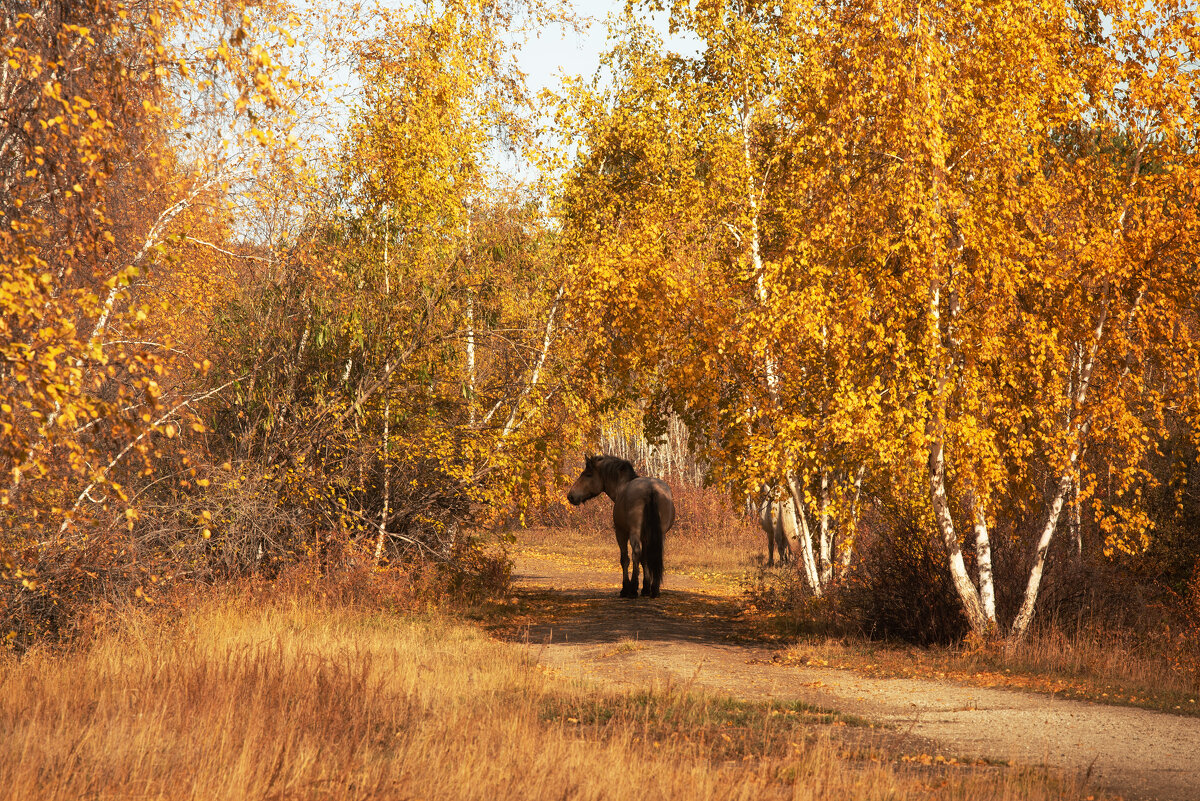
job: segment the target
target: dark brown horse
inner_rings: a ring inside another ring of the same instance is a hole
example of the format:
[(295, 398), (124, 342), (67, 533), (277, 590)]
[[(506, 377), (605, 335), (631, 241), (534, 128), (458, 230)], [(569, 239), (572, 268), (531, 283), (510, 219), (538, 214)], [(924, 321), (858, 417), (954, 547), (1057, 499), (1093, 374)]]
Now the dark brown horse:
[(664, 535), (673, 525), (675, 514), (671, 491), (666, 483), (656, 478), (638, 477), (631, 463), (615, 456), (588, 456), (583, 471), (574, 483), (567, 495), (569, 502), (577, 506), (603, 492), (613, 501), (613, 525), (620, 549), (623, 574), (621, 597), (637, 597), (639, 566), (643, 572), (642, 596), (658, 597), (663, 571), (663, 549)]

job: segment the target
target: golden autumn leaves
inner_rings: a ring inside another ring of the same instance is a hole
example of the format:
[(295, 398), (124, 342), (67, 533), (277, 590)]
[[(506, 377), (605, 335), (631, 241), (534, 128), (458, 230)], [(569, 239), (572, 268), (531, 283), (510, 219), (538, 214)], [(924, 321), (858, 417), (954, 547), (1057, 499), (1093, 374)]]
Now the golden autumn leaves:
[[(565, 124), (583, 144), (564, 194), (565, 232), (579, 259), (577, 302), (599, 321), (589, 353), (624, 376), (605, 381), (610, 392), (662, 395), (699, 435), (713, 473), (748, 490), (794, 475), (820, 545), (829, 527), (852, 542), (859, 470), (872, 494), (912, 511), (943, 539), (955, 585), (978, 632), (998, 628), (990, 555), (995, 532), (1031, 566), (1011, 631), (1019, 636), (1029, 623), (1048, 547), (1061, 519), (1088, 517), (1103, 538), (1091, 547), (1139, 550), (1152, 535), (1144, 497), (1161, 477), (1148, 467), (1170, 432), (1197, 429), (1195, 155), (1189, 132), (1199, 110), (1179, 89), (1195, 81), (1186, 63), (1198, 37), (1194, 11), (1177, 4), (862, 4), (717, 2), (674, 6), (671, 21), (703, 42), (696, 58), (671, 57), (633, 27), (616, 44), (610, 90), (580, 90)], [(817, 593), (823, 586), (816, 554), (807, 580)]]

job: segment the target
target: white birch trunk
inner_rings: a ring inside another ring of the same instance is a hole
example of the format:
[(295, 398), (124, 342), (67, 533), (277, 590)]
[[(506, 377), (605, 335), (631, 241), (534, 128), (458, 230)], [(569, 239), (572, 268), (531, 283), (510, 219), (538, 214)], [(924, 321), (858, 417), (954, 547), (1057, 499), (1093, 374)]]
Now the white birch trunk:
[[(1091, 425), (1091, 419), (1082, 414), (1108, 314), (1109, 291), (1106, 287), (1100, 316), (1093, 333), (1093, 339), (1086, 361), (1080, 374), (1073, 405), (1071, 424), (1072, 443), (1067, 466), (1059, 478), (1057, 490), (1048, 510), (1047, 518), (1039, 539), (1021, 607), (1012, 625), (1011, 634), (1012, 639), (1020, 639), (1025, 635), (1032, 620), (1046, 558), (1064, 503), (1073, 484)], [(1144, 296), (1144, 291), (1139, 293), (1129, 312), (1127, 323), (1132, 320)], [(1124, 371), (1129, 370), (1128, 362)]]
[(981, 636), (987, 633), (987, 619), (983, 609), (979, 594), (968, 573), (950, 512), (945, 484), (943, 446), (940, 439), (930, 443), (929, 468), (929, 480), (935, 520), (947, 551), (951, 578), (973, 631)]
[(989, 531), (984, 507), (976, 500), (973, 505), (974, 511), (974, 527), (976, 538), (976, 554), (979, 576), (979, 592), (983, 613), (988, 622), (989, 628), (994, 630), (997, 625), (994, 578)]
[(466, 346), (468, 381), (468, 411), (469, 425), (473, 428), (476, 424), (476, 354), (475, 331), (474, 296), (473, 289), (467, 288), (467, 341)]
[[(509, 417), (502, 430), (497, 445), (498, 449), (503, 447), (505, 441), (518, 426), (518, 417), (522, 402), (538, 384), (545, 361), (555, 335), (555, 318), (566, 287), (565, 283), (560, 285), (551, 307), (543, 333), (542, 347), (537, 361), (528, 381), (514, 402)], [(488, 413), (484, 420), (485, 424), (499, 407), (499, 403)]]
[[(1043, 573), (1047, 551), (1051, 542), (1066, 495), (1071, 483), (1070, 474), (1065, 474), (1060, 480), (1057, 491), (1050, 507), (1046, 522), (1040, 535), (1033, 565), (1031, 569), (1021, 607), (1012, 625), (1011, 635), (1013, 639), (1021, 639), (1027, 631), (1032, 619)], [(1074, 452), (1070, 461), (1074, 464), (1076, 458)]]
[[(387, 524), (390, 513), (390, 473), (389, 468), (390, 446), (390, 378), (392, 370), (390, 360), (385, 362), (383, 435), (382, 440), (383, 502), (374, 554), (375, 562), (379, 563), (382, 558), (384, 546), (387, 535)], [(390, 297), (389, 254), (389, 240), (390, 234), (385, 225), (384, 250), (384, 277), (385, 299)]]
[(286, 396), (289, 402), (294, 399), (296, 387), (300, 376), (302, 360), (303, 360), (310, 335), (312, 314), (311, 311), (306, 311), (305, 322), (296, 352), (295, 363), (292, 367)]
[[(746, 197), (750, 212), (750, 224), (751, 228), (750, 247), (757, 299), (765, 311), (769, 298), (764, 272), (764, 265), (761, 253), (760, 233), (758, 219), (759, 213), (753, 166), (750, 149), (750, 137), (753, 114), (747, 107), (741, 115), (741, 125), (744, 167), (746, 171)], [(779, 384), (778, 368), (769, 350), (764, 359), (764, 365), (768, 387), (771, 397), (777, 400)]]
[(386, 382), (384, 387), (385, 399), (384, 407), (383, 446), (383, 502), (374, 554), (376, 564), (381, 560), (387, 533), (387, 524), (390, 512), (390, 474), (389, 467), (390, 445), (390, 394), (388, 385)]
[(1082, 546), (1081, 505), (1078, 482), (1078, 473), (1072, 481), (1070, 514), (1068, 520), (1072, 542), (1074, 557), (1077, 563), (1082, 563)]
[(843, 572), (849, 568), (852, 559), (854, 544), (854, 538), (857, 532), (858, 508), (861, 492), (861, 486), (866, 466), (861, 466), (858, 471), (853, 484), (854, 488), (854, 495), (851, 503), (849, 528), (843, 536), (839, 557), (841, 566)]
[[(941, 348), (936, 347), (930, 357), (933, 365), (936, 390), (930, 401), (930, 416), (927, 425), (928, 460), (928, 478), (935, 523), (945, 545), (951, 578), (973, 632), (980, 635), (987, 634), (987, 622), (978, 591), (968, 573), (950, 511), (945, 480), (944, 433), (939, 402), (947, 381), (946, 370), (939, 363)], [(940, 284), (932, 279), (929, 288), (929, 308), (931, 335), (940, 346)]]

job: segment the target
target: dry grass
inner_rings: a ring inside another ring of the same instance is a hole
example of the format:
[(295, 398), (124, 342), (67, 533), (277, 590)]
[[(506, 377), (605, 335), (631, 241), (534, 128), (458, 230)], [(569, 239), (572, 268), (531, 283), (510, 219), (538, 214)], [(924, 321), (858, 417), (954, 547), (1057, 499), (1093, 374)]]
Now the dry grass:
[(676, 799), (775, 798), (818, 799), (1080, 799), (1082, 788), (1071, 781), (1007, 769), (937, 765), (925, 766), (896, 754), (847, 752), (847, 744), (801, 711), (663, 691), (629, 695), (598, 692), (539, 672), (523, 648), (490, 640), (478, 630), (438, 616), (415, 618), (321, 600), (312, 592), (281, 593), (273, 597), (227, 589), (169, 616), (130, 615), (116, 629), (71, 653), (32, 652), (0, 661), (0, 797), (17, 799), (137, 798), (206, 799), (613, 799), (659, 797)]

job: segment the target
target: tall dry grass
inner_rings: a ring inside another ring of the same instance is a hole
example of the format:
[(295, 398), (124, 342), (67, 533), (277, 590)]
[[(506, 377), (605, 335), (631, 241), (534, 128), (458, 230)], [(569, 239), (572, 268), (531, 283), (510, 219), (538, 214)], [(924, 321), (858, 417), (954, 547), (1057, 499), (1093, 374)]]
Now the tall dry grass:
[(1049, 799), (1081, 797), (1081, 786), (1033, 774), (974, 768), (905, 770), (886, 752), (843, 756), (845, 743), (767, 707), (698, 699), (672, 690), (625, 696), (602, 693), (540, 673), (523, 648), (490, 640), (475, 629), (438, 617), (407, 617), (330, 601), (310, 592), (264, 595), (228, 589), (184, 607), (178, 615), (128, 615), (115, 631), (67, 654), (38, 651), (0, 661), (0, 798), (341, 799), (689, 799), (791, 798), (796, 799)]

